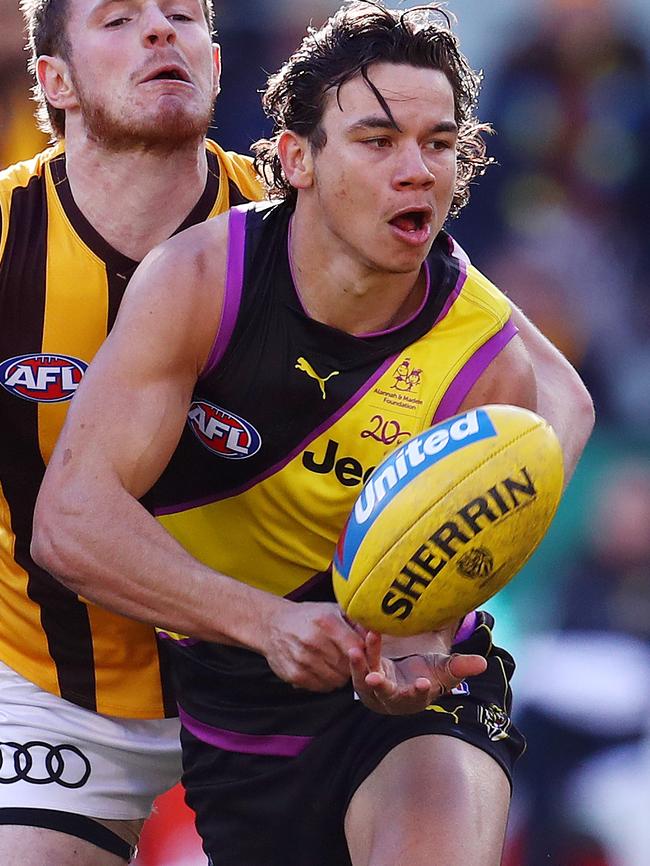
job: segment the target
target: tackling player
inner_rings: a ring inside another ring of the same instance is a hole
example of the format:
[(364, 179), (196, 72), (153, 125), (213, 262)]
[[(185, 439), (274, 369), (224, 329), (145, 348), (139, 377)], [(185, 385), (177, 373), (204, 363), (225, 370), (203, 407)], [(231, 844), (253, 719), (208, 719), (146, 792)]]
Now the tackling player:
[(98, 607), (66, 589), (33, 561), (29, 553), (34, 503), (40, 482), (68, 407), (86, 367), (113, 324), (122, 295), (137, 264), (157, 243), (186, 227), (261, 194), (250, 161), (204, 141), (219, 83), (219, 53), (212, 41), (212, 0), (24, 0), (22, 5), (30, 36), (31, 64), (37, 80), (41, 120), (58, 141), (54, 148), (0, 173), (0, 687), (2, 726), (0, 805), (0, 863), (27, 866), (116, 866), (128, 859), (154, 798), (176, 782), (180, 773), (177, 711), (153, 629)]

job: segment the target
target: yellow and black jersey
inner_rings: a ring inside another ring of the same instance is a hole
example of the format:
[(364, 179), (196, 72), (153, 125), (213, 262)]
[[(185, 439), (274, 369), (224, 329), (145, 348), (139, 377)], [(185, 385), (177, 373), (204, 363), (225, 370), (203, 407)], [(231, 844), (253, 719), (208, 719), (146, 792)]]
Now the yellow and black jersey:
[[(34, 505), (44, 471), (65, 417), (66, 411), (86, 368), (112, 326), (125, 288), (138, 263), (112, 249), (76, 206), (67, 177), (65, 150), (60, 145), (0, 173), (0, 576), (0, 659), (34, 683), (72, 702), (106, 714), (148, 719), (176, 712), (160, 662), (154, 630), (108, 612), (82, 600), (34, 564), (29, 553)], [(230, 206), (262, 197), (249, 159), (225, 152), (212, 142), (207, 142), (208, 175), (204, 192), (178, 231), (226, 210)]]
[[(224, 314), (206, 368), (197, 384), (180, 444), (167, 468), (144, 502), (172, 535), (198, 560), (243, 582), (291, 599), (332, 600), (330, 566), (338, 536), (366, 477), (381, 460), (408, 437), (455, 413), (478, 377), (515, 334), (507, 299), (476, 270), (454, 254), (454, 243), (444, 231), (437, 238), (426, 262), (427, 292), (420, 308), (407, 322), (383, 332), (357, 337), (311, 319), (305, 312), (293, 282), (288, 251), (288, 228), (291, 211), (287, 205), (251, 205), (231, 210)], [(208, 724), (227, 667), (253, 655), (180, 636), (170, 636), (181, 684), (181, 706)]]

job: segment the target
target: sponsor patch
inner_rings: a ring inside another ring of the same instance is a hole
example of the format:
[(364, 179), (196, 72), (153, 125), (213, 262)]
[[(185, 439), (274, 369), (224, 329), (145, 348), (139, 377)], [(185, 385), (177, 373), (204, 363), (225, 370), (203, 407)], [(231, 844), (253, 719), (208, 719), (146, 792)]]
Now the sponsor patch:
[(478, 721), (485, 726), (488, 736), (491, 741), (496, 742), (505, 739), (509, 736), (508, 731), (511, 725), (511, 720), (506, 712), (496, 704), (491, 704), (486, 706), (479, 706), (477, 710)]
[(463, 709), (463, 705), (458, 706), (453, 710), (448, 710), (440, 705), (436, 704), (432, 704), (424, 708), (428, 711), (432, 711), (440, 714), (447, 715), (452, 717), (456, 725), (460, 723), (459, 714), (462, 709)]
[(469, 684), (465, 681), (461, 681), (458, 685), (451, 690), (451, 695), (470, 695), (470, 688)]
[(414, 478), (433, 464), (438, 462), (454, 452), (480, 440), (496, 435), (496, 431), (487, 413), (482, 410), (473, 410), (447, 423), (440, 423), (430, 430), (416, 436), (389, 456), (369, 479), (355, 504), (354, 511), (357, 525), (361, 526), (374, 517)]
[(252, 424), (232, 413), (206, 401), (195, 401), (190, 406), (187, 422), (193, 433), (205, 447), (215, 455), (228, 459), (246, 459), (257, 453), (261, 446), (261, 436)]
[(403, 357), (389, 374), (392, 379), (391, 384), (387, 384), (388, 375), (383, 379), (384, 387), (377, 386), (372, 390), (375, 397), (375, 405), (383, 411), (395, 410), (401, 413), (419, 413), (424, 404), (421, 395), (424, 372), (411, 357)]
[(87, 756), (76, 746), (69, 743), (51, 744), (44, 741), (33, 740), (25, 743), (9, 742), (0, 742), (0, 783), (4, 785), (19, 782), (25, 782), (40, 786), (53, 783), (68, 789), (75, 789), (83, 787), (91, 775), (91, 764)]
[(39, 353), (14, 357), (6, 360), (0, 366), (0, 385), (14, 395), (33, 402), (50, 403), (69, 401), (74, 395), (88, 366), (86, 362), (70, 356)]
[(305, 357), (301, 356), (297, 360), (295, 364), (295, 368), (305, 373), (311, 378), (315, 380), (318, 384), (323, 400), (326, 400), (326, 384), (332, 377), (340, 375), (340, 371), (332, 371), (326, 377), (321, 377), (314, 369), (310, 362)]

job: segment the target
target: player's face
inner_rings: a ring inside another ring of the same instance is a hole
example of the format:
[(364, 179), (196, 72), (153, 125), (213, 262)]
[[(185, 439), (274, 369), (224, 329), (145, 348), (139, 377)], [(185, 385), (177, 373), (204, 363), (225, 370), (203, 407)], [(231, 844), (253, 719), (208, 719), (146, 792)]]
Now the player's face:
[(208, 127), (218, 86), (218, 62), (200, 0), (71, 0), (68, 33), (71, 49), (70, 67), (80, 111), (87, 131), (91, 137), (114, 149), (128, 149), (134, 146), (169, 147), (204, 136)]
[(314, 188), (321, 216), (330, 231), (371, 267), (398, 273), (408, 272), (420, 266), (447, 217), (455, 188), (457, 127), (455, 120), (453, 90), (446, 76), (441, 71), (379, 62), (369, 67), (368, 76), (388, 105), (395, 123), (390, 119), (373, 92), (360, 75), (344, 84), (337, 100), (335, 91), (330, 92), (322, 123), (327, 139), (325, 147), (314, 155)]

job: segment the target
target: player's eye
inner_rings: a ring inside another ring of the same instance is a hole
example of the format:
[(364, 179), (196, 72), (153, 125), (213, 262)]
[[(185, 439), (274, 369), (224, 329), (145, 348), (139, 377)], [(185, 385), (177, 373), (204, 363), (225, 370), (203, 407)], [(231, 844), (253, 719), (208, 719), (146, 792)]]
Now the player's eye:
[(379, 149), (382, 149), (390, 146), (390, 139), (386, 137), (375, 137), (370, 139), (366, 139), (364, 142), (372, 147)]
[(105, 28), (116, 28), (129, 21), (130, 19), (123, 17), (118, 17), (120, 18), (113, 19), (105, 24)]
[(450, 149), (454, 146), (449, 140), (443, 139), (436, 139), (438, 140), (433, 140), (427, 143), (427, 149), (435, 151), (442, 151)]
[(169, 16), (170, 20), (185, 22), (194, 20), (192, 17), (183, 13), (175, 13)]

